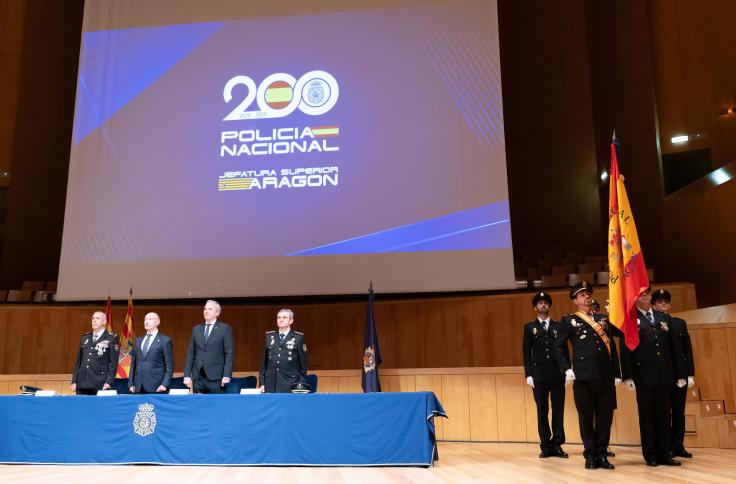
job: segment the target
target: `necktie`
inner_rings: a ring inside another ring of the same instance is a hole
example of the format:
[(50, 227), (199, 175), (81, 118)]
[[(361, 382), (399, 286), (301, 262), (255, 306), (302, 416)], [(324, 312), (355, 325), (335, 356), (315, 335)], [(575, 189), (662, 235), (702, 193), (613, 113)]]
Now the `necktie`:
[(92, 341), (94, 344), (98, 340), (98, 336), (97, 334), (93, 334), (93, 338)]
[(150, 344), (151, 341), (150, 334), (147, 334), (144, 340), (142, 350), (143, 350), (143, 354), (146, 355), (148, 351)]
[(546, 321), (544, 321), (544, 331), (547, 332), (548, 330), (548, 322)]
[(285, 337), (285, 334), (283, 333), (279, 333), (280, 342), (283, 342)]
[(205, 327), (205, 331), (204, 336), (205, 342), (207, 341), (211, 330), (212, 324), (206, 324)]
[(647, 319), (651, 325), (655, 325), (653, 324), (655, 323), (651, 312), (647, 312), (646, 315)]

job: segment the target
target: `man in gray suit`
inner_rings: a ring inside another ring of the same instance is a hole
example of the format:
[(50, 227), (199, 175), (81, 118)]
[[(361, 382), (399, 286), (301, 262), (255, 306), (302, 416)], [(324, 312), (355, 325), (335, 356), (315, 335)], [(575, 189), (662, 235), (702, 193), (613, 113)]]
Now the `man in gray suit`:
[(188, 347), (184, 373), (184, 384), (196, 393), (223, 393), (225, 387), (232, 377), (233, 361), (234, 357), (232, 329), (229, 325), (218, 320), (222, 308), (216, 301), (208, 300), (205, 305), (203, 312), (205, 321), (193, 328)]
[(128, 382), (130, 393), (162, 393), (168, 390), (172, 378), (173, 370), (172, 344), (171, 338), (158, 330), (160, 323), (160, 317), (156, 312), (147, 313), (144, 319), (144, 324), (147, 334), (137, 338), (131, 364)]

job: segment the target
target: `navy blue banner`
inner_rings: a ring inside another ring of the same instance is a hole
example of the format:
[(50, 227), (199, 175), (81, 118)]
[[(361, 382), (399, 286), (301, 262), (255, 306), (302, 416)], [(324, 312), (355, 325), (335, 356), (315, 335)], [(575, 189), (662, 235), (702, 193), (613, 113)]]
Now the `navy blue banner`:
[(433, 392), (414, 393), (337, 394), (192, 395), (186, 396), (156, 395), (122, 395), (115, 397), (58, 396), (52, 397), (12, 396), (0, 397), (0, 463), (112, 464), (141, 463), (202, 465), (312, 465), (335, 466), (386, 465), (432, 466), (435, 449), (433, 416), (445, 414)]

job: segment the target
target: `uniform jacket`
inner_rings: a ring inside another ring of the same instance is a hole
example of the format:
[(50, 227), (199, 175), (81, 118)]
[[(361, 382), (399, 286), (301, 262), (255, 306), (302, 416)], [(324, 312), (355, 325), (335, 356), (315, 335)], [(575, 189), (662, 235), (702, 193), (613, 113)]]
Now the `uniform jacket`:
[(118, 336), (105, 330), (94, 344), (93, 341), (93, 333), (89, 332), (82, 335), (72, 378), (72, 383), (77, 385), (77, 389), (84, 389), (101, 390), (106, 383), (113, 387), (118, 364), (119, 343)]
[(220, 380), (224, 377), (232, 378), (232, 374), (234, 354), (232, 330), (229, 325), (218, 320), (216, 321), (206, 342), (204, 337), (205, 323), (199, 324), (193, 328), (188, 347), (185, 365), (184, 377), (190, 377), (196, 380), (201, 378), (200, 371), (203, 367), (208, 380)]
[(644, 314), (637, 310), (640, 343), (635, 350), (631, 351), (624, 345), (622, 349), (621, 357), (623, 374), (624, 379), (633, 379), (637, 386), (660, 385), (673, 385), (676, 379), (683, 379), (687, 377), (682, 345), (682, 340), (677, 340), (672, 337), (670, 325), (672, 320), (667, 314), (657, 311), (653, 311), (654, 326), (649, 322)]
[(144, 355), (143, 346), (145, 335), (137, 338), (135, 348), (133, 352), (129, 376), (128, 387), (135, 387), (136, 392), (143, 390), (150, 393), (155, 392), (158, 387), (162, 385), (169, 389), (173, 373), (172, 341), (170, 337), (159, 331), (150, 343), (148, 350)]
[(306, 383), (307, 361), (307, 348), (303, 334), (295, 331), (289, 331), (281, 343), (278, 331), (268, 331), (266, 336), (259, 376), (260, 385), (265, 387), (266, 393), (289, 393), (293, 384), (300, 383)]
[(554, 345), (561, 323), (550, 319), (549, 329), (545, 332), (544, 325), (538, 318), (524, 325), (523, 352), (525, 377), (531, 376), (535, 382), (563, 383), (565, 378), (564, 374), (560, 369), (554, 354)]
[[(605, 323), (605, 332), (610, 342), (610, 355), (605, 344), (593, 328), (576, 314), (571, 314), (564, 317), (560, 323), (554, 349), (558, 364), (563, 373), (572, 367), (577, 381), (621, 378), (620, 367), (616, 345), (611, 330), (611, 326), (604, 315), (594, 314), (595, 321)], [(571, 359), (567, 350), (567, 344), (570, 340), (573, 352)]]
[(683, 356), (685, 360), (685, 366), (687, 369), (687, 376), (695, 376), (694, 360), (691, 340), (687, 328), (686, 322), (679, 318), (671, 317), (670, 334), (673, 339), (674, 340), (678, 339), (682, 341), (675, 344), (681, 344), (683, 349)]

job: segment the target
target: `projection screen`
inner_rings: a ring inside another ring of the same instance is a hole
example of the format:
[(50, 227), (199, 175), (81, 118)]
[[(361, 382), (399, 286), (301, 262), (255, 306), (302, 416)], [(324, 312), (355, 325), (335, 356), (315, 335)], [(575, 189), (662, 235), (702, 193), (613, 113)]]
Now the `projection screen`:
[(89, 300), (125, 297), (131, 286), (139, 299), (365, 293), (371, 279), (378, 292), (460, 291), (511, 288), (514, 283), (504, 137), (496, 2), (492, 0), (420, 1), (293, 1), (271, 2), (168, 0), (121, 0), (113, 2), (89, 1), (85, 5), (58, 292), (58, 300)]

